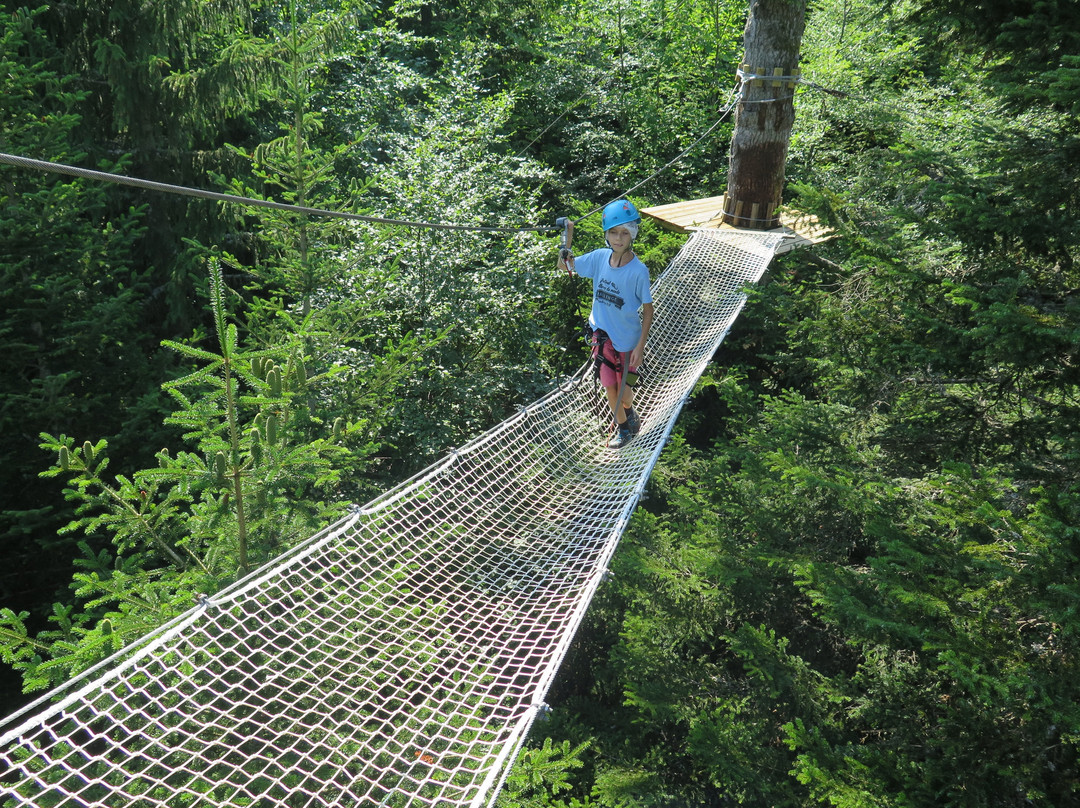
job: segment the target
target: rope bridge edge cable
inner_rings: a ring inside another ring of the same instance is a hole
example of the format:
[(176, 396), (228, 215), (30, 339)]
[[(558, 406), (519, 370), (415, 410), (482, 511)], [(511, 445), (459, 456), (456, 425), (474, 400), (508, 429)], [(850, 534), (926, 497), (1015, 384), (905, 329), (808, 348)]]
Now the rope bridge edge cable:
[[(571, 619), (571, 628), (563, 635), (563, 641), (553, 656), (554, 662), (549, 668), (547, 679), (542, 684), (542, 692), (546, 693), (560, 668), (599, 586), (603, 581), (607, 567), (617, 548), (619, 541), (644, 493), (644, 488), (640, 488), (630, 500), (612, 531), (609, 550), (597, 566), (592, 585), (586, 595), (580, 599), (575, 615)], [(529, 732), (539, 711), (526, 715), (527, 721), (516, 743), (512, 748), (506, 748), (501, 759), (497, 760), (493, 768), (498, 774), (498, 783), (495, 788), (488, 791), (481, 790), (469, 808), (492, 807)], [(672, 418), (668, 422), (663, 435), (653, 452), (641, 478), (643, 482), (648, 480), (674, 428), (676, 419)], [(694, 391), (691, 387), (685, 391), (676, 408), (680, 413)], [(714, 353), (730, 331), (730, 324), (715, 342)], [(736, 319), (745, 303), (745, 298), (732, 318)]]
[(134, 648), (131, 659), (94, 681), (65, 685), (47, 696), (65, 703), (46, 707), (4, 736), (0, 759), (25, 778), (12, 792), (12, 805), (120, 805), (125, 798), (146, 806), (275, 804), (294, 805), (478, 806), (495, 798), (535, 718), (685, 402), (746, 301), (745, 287), (758, 282), (781, 238), (777, 234), (698, 230), (654, 286), (659, 315), (648, 349), (666, 364), (642, 390), (642, 434), (619, 453), (601, 449), (591, 411), (603, 402), (589, 384), (556, 390), (327, 531), (223, 591), (151, 649)]
[[(358, 518), (358, 508), (350, 513), (287, 550), (267, 564), (223, 589), (212, 598), (200, 601), (196, 605), (73, 677), (64, 683), (27, 704), (0, 720), (0, 731), (26, 716), (34, 715), (34, 721), (40, 716), (34, 714), (51, 704), (52, 710), (60, 709), (73, 700), (70, 696), (61, 701), (56, 701), (56, 694), (63, 690), (69, 690), (100, 672), (105, 671), (104, 675), (74, 693), (75, 698), (100, 685), (108, 678), (117, 676), (124, 671), (126, 662), (135, 656), (150, 653), (158, 644), (176, 636), (179, 631), (198, 617), (201, 611), (238, 591), (259, 584), (261, 573), (294, 562), (296, 558), (306, 553), (316, 552), (325, 543), (333, 541)], [(0, 732), (0, 749), (16, 738), (16, 731)]]

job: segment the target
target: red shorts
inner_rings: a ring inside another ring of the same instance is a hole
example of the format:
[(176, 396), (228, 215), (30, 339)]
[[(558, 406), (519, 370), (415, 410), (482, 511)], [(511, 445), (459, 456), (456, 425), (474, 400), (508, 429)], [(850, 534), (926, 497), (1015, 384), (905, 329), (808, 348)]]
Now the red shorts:
[[(621, 374), (623, 363), (623, 357), (615, 349), (610, 339), (605, 338), (602, 342), (603, 346), (603, 355), (608, 361), (599, 363), (599, 377), (601, 385), (606, 388), (621, 385)], [(599, 348), (598, 337), (594, 334), (593, 338), (592, 355), (595, 361)], [(618, 373), (611, 365), (615, 366), (619, 369)], [(631, 367), (629, 371), (634, 372), (635, 368)]]

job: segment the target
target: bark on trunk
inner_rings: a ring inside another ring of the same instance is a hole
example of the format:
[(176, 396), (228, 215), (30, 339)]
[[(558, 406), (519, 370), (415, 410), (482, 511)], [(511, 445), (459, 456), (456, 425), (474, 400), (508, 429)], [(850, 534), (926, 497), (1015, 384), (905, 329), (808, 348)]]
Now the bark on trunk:
[(728, 183), (725, 199), (723, 221), (737, 227), (753, 229), (770, 229), (779, 226), (776, 210), (782, 202), (786, 159), (794, 115), (793, 98), (796, 82), (800, 44), (805, 25), (806, 0), (752, 0), (744, 35), (745, 62), (740, 67), (744, 75), (785, 77), (780, 80), (745, 80), (742, 85), (742, 94), (736, 108), (735, 127), (731, 147)]

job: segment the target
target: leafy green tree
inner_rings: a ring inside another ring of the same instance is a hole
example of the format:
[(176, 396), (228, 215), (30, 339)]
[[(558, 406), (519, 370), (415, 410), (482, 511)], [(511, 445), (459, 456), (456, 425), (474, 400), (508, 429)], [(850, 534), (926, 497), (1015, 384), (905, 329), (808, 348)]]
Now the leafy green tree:
[[(174, 452), (165, 447), (157, 453), (157, 465), (128, 475), (108, 476), (107, 440), (77, 442), (72, 436), (43, 434), (42, 448), (54, 453), (57, 462), (42, 476), (67, 478), (66, 496), (77, 503), (77, 517), (65, 530), (80, 532), (96, 543), (82, 542), (84, 554), (72, 584), (76, 604), (56, 603), (52, 619), (55, 627), (33, 636), (26, 623), (27, 614), (4, 608), (0, 632), (4, 660), (23, 672), (27, 691), (59, 683), (185, 609), (197, 593), (209, 594), (342, 514), (349, 502), (339, 495), (341, 462), (356, 446), (358, 427), (341, 420), (322, 424), (306, 403), (333, 382), (334, 371), (308, 376), (300, 340), (275, 349), (249, 350), (240, 345), (239, 331), (226, 312), (226, 288), (219, 266), (213, 265), (210, 278), (215, 350), (172, 341), (166, 345), (201, 366), (164, 386), (177, 403), (167, 422), (181, 427), (189, 449)], [(107, 537), (114, 550), (94, 550)]]
[[(568, 740), (557, 746), (553, 744), (551, 738), (546, 738), (539, 746), (524, 749), (519, 756), (495, 802), (500, 808), (548, 808), (565, 805), (562, 801), (554, 801), (555, 796), (571, 788), (569, 772), (584, 765), (580, 758), (587, 748), (587, 742), (572, 746)], [(571, 805), (580, 806), (585, 805), (574, 800)]]
[(626, 610), (619, 639), (598, 676), (619, 683), (593, 742), (600, 758), (592, 789), (602, 805), (736, 802), (777, 805), (898, 805), (932, 800), (951, 805), (1060, 804), (1074, 799), (1077, 718), (1068, 650), (1074, 638), (1071, 613), (1075, 540), (1065, 528), (1076, 494), (1019, 505), (1014, 483), (955, 463), (917, 480), (885, 477), (871, 422), (854, 409), (788, 394), (759, 397), (733, 378), (719, 389), (740, 428), (708, 457), (680, 445), (660, 470), (653, 489), (663, 496), (656, 515), (640, 514), (614, 569)]
[[(249, 164), (252, 177), (262, 188), (253, 188), (239, 177), (228, 181), (229, 189), (237, 195), (264, 198), (262, 194), (280, 192), (280, 201), (303, 207), (314, 206), (315, 199), (321, 207), (335, 209), (344, 205), (334, 175), (337, 160), (347, 147), (340, 145), (328, 151), (319, 148), (318, 137), (324, 121), (321, 114), (312, 109), (316, 80), (342, 43), (348, 21), (346, 15), (305, 14), (300, 3), (289, 1), (282, 10), (284, 18), (278, 21), (285, 35), (252, 43), (252, 60), (261, 65), (260, 95), (275, 101), (280, 136), (259, 144), (251, 153), (238, 146), (230, 147), (239, 159)], [(309, 215), (259, 209), (252, 215), (260, 223), (251, 269), (264, 287), (260, 294), (272, 298), (284, 296), (284, 302), (298, 305), (298, 316), (302, 321), (311, 312), (313, 296), (327, 285), (337, 266), (335, 231), (343, 230), (332, 223), (313, 224)]]
[(847, 3), (817, 9), (806, 38), (806, 73), (847, 96), (803, 93), (816, 114), (801, 117), (788, 175), (800, 179), (797, 202), (829, 217), (844, 237), (812, 254), (779, 260), (718, 355), (726, 370), (704, 383), (686, 422), (687, 443), (670, 447), (655, 474), (648, 512), (639, 512), (615, 564), (615, 610), (596, 631), (618, 638), (571, 665), (592, 678), (567, 701), (585, 721), (597, 762), (574, 787), (604, 804), (1055, 805), (1076, 801), (1077, 725), (1071, 656), (1075, 633), (1075, 530), (1075, 421), (1076, 233), (1071, 221), (1073, 122), (1057, 113), (1069, 76), (1027, 116), (1003, 112), (1022, 86), (998, 83), (1025, 64), (1025, 48), (994, 47), (1002, 66), (988, 82), (976, 55), (951, 48), (898, 13), (882, 22), (878, 5)]
[(459, 82), (414, 112), (415, 135), (403, 137), (387, 152), (387, 164), (373, 175), (370, 194), (391, 217), (404, 220), (472, 226), (478, 230), (384, 228), (372, 234), (368, 253), (391, 258), (397, 271), (388, 286), (381, 329), (388, 334), (410, 334), (427, 343), (437, 342), (394, 406), (394, 430), (388, 437), (396, 453), (411, 464), (426, 463), (450, 446), (502, 420), (516, 406), (550, 389), (551, 370), (538, 359), (548, 338), (532, 314), (546, 304), (554, 276), (549, 245), (530, 233), (479, 233), (483, 227), (526, 228), (546, 225), (536, 190), (549, 175), (526, 158), (507, 156), (502, 129), (512, 111), (512, 99), (504, 94), (485, 94), (475, 79), (482, 53), (465, 53), (454, 67)]
[(1071, 665), (1062, 651), (1071, 644), (1072, 631), (1060, 610), (1061, 583), (1052, 584), (1050, 598), (1039, 588), (1060, 575), (1058, 548), (1062, 526), (1046, 520), (1043, 502), (1026, 514), (1007, 507), (1011, 484), (957, 465), (926, 484), (923, 491), (899, 496), (906, 500), (899, 523), (875, 526), (883, 539), (866, 575), (840, 570), (842, 598), (832, 573), (817, 576), (828, 565), (807, 564), (800, 584), (822, 609), (823, 619), (843, 629), (851, 644), (864, 649), (864, 660), (852, 678), (835, 682), (849, 709), (838, 711), (830, 727), (810, 728), (797, 724), (787, 728), (792, 748), (801, 753), (796, 775), (820, 794), (839, 794), (849, 789), (922, 801), (944, 799), (950, 804), (1063, 804), (1075, 799), (1077, 717), (1073, 695), (1060, 686)]
[[(62, 71), (75, 77), (73, 87), (84, 94), (77, 108), (81, 119), (72, 136), (92, 165), (120, 154), (128, 155), (125, 173), (177, 185), (208, 187), (207, 169), (234, 171), (222, 146), (227, 139), (237, 140), (251, 132), (251, 116), (262, 100), (256, 93), (259, 64), (250, 57), (253, 33), (252, 3), (242, 0), (155, 2), (118, 2), (105, 5), (77, 0), (73, 3), (49, 4), (41, 18), (41, 29), (62, 55)], [(132, 243), (134, 261), (148, 273), (149, 291), (144, 304), (152, 309), (155, 339), (189, 333), (200, 314), (194, 287), (205, 280), (196, 256), (184, 248), (183, 239), (197, 237), (209, 243), (222, 242), (228, 235), (220, 218), (206, 215), (206, 202), (175, 195), (157, 194), (126, 188), (111, 188), (107, 196), (110, 214), (120, 215), (133, 205), (147, 205), (144, 216), (148, 234)]]
[[(444, 336), (437, 329), (422, 333), (396, 326), (387, 310), (395, 306), (394, 291), (401, 283), (398, 270), (377, 230), (345, 219), (260, 208), (235, 210), (238, 227), (256, 226), (245, 250), (228, 259), (251, 276), (247, 291), (251, 301), (249, 328), (253, 339), (269, 346), (298, 338), (315, 373), (332, 367), (349, 378), (333, 398), (308, 402), (329, 423), (338, 418), (350, 419), (365, 436), (346, 461), (354, 500), (368, 496), (388, 479), (366, 460), (383, 440), (402, 388)], [(235, 194), (330, 210), (354, 211), (363, 205), (367, 183), (338, 173), (350, 160), (350, 146), (325, 143), (325, 112), (319, 101), (333, 91), (329, 69), (341, 56), (352, 19), (349, 10), (321, 11), (290, 1), (280, 8), (285, 36), (260, 42), (259, 53), (274, 68), (266, 71), (263, 92), (280, 112), (279, 134), (251, 150), (231, 145), (230, 149), (248, 165), (253, 182), (220, 179)]]
[[(514, 78), (516, 91), (524, 101), (517, 113), (519, 148), (539, 156), (556, 171), (564, 193), (601, 202), (619, 195), (638, 183), (648, 181), (641, 192), (654, 203), (696, 194), (714, 195), (723, 189), (730, 124), (716, 128), (702, 143), (694, 144), (705, 130), (716, 124), (735, 87), (745, 9), (738, 5), (704, 0), (676, 4), (666, 0), (630, 4), (578, 6), (569, 13), (550, 17), (537, 34), (545, 44), (546, 59), (523, 64)], [(674, 165), (667, 164), (684, 149), (690, 151)]]
[[(6, 437), (0, 448), (0, 539), (4, 560), (0, 581), (0, 603), (31, 612), (36, 623), (41, 600), (48, 604), (70, 578), (74, 543), (55, 534), (72, 516), (51, 485), (36, 478), (43, 464), (36, 434), (64, 430), (105, 435), (122, 457), (147, 459), (136, 439), (155, 440), (160, 431), (161, 398), (155, 380), (162, 374), (162, 363), (154, 354), (154, 341), (147, 338), (143, 301), (150, 288), (147, 274), (139, 268), (131, 247), (144, 231), (144, 208), (113, 212), (102, 186), (10, 166), (0, 167), (0, 306), (5, 314), (0, 329), (0, 425)], [(62, 68), (62, 58), (39, 25), (43, 11), (4, 13), (0, 25), (0, 151), (70, 163), (84, 159), (74, 137), (86, 93)], [(127, 163), (103, 160), (97, 167), (107, 171), (123, 171)]]

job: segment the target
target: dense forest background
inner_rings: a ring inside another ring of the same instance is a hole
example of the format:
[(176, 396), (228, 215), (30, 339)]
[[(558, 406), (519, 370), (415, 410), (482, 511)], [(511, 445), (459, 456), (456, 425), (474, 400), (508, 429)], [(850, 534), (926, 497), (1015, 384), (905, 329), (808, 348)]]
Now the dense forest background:
[[(703, 379), (550, 695), (551, 719), (539, 725), (501, 799), (509, 806), (1060, 806), (1080, 804), (1080, 581), (1080, 266), (1080, 5), (1068, 0), (820, 0), (809, 7), (788, 172), (790, 205), (823, 217), (839, 238), (777, 259)], [(33, 692), (65, 679), (343, 512), (409, 475), (546, 390), (586, 357), (576, 335), (587, 288), (554, 272), (554, 235), (427, 230), (288, 214), (53, 175), (0, 165), (0, 554), (0, 637), (5, 715)], [(747, 4), (730, 0), (626, 0), (589, 6), (553, 0), (377, 0), (74, 1), (30, 7), (5, 2), (0, 27), (0, 151), (180, 185), (401, 219), (527, 228), (586, 213), (646, 179), (633, 198), (643, 206), (723, 193), (731, 123), (664, 169), (717, 120), (734, 87)], [(683, 240), (646, 223), (637, 248), (656, 274)], [(596, 216), (578, 229), (579, 249), (601, 244)]]

